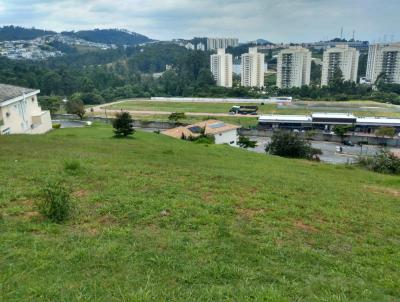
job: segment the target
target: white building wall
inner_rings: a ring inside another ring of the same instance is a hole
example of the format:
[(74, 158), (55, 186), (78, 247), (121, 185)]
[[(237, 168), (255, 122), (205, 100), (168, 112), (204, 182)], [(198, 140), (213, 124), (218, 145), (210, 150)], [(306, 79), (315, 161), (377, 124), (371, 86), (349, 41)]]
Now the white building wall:
[(232, 130), (217, 134), (214, 135), (216, 144), (228, 144), (232, 146), (236, 146), (238, 142), (238, 136), (237, 129), (233, 129), (235, 130)]
[[(310, 84), (311, 66), (312, 57), (311, 52), (307, 49), (302, 47), (294, 46), (287, 49), (283, 50), (278, 54), (277, 67), (277, 87), (282, 88), (286, 88), (299, 87)], [(283, 59), (284, 55), (291, 55), (292, 60), (290, 64), (285, 64), (291, 71), (287, 75), (289, 79), (284, 79), (284, 64)]]
[[(329, 84), (329, 77), (332, 72), (335, 63), (341, 70), (345, 81), (357, 82), (357, 77), (359, 58), (359, 52), (355, 48), (351, 48), (346, 45), (337, 45), (336, 47), (330, 48), (325, 51), (323, 55), (322, 76), (321, 81), (321, 85), (325, 86)], [(335, 55), (337, 58), (337, 60), (331, 60), (331, 55)]]
[[(400, 84), (400, 43), (393, 44), (371, 44), (369, 47), (368, 59), (366, 77), (373, 85), (381, 73), (386, 73), (387, 69), (391, 69), (393, 72), (391, 83)], [(397, 55), (391, 64), (384, 65), (384, 57), (387, 52), (397, 53)]]
[(257, 48), (250, 48), (248, 53), (241, 55), (241, 65), (242, 70), (241, 75), (241, 82), (242, 86), (251, 87), (257, 87), (261, 88), (264, 87), (265, 62), (265, 58), (264, 54), (257, 52)]
[(207, 38), (207, 50), (214, 50), (221, 49), (221, 48), (225, 49), (229, 47), (235, 47), (239, 45), (239, 40), (236, 38)]
[(210, 60), (210, 64), (211, 72), (215, 81), (218, 86), (224, 87), (228, 87), (228, 88), (232, 87), (233, 66), (232, 59), (232, 54), (226, 54), (224, 49), (218, 49), (217, 54), (211, 55)]
[(4, 122), (0, 122), (0, 134), (39, 134), (47, 132), (52, 129), (52, 125), (49, 111), (42, 111), (38, 104), (36, 95), (28, 95), (12, 102), (3, 102), (0, 106), (0, 113), (2, 117), (0, 119)]

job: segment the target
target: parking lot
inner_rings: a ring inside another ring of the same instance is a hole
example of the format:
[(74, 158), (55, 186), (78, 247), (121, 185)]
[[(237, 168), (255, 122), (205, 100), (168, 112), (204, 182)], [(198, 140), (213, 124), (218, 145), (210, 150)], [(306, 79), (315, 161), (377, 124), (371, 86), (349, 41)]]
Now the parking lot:
[[(323, 153), (320, 157), (321, 161), (335, 164), (339, 164), (354, 163), (360, 155), (373, 155), (380, 150), (380, 146), (364, 145), (362, 148), (357, 145), (353, 147), (349, 146), (345, 146), (342, 144), (329, 142), (319, 141), (312, 141), (312, 146), (315, 148), (321, 149)], [(270, 142), (270, 138), (264, 137), (250, 137), (251, 140), (257, 141), (257, 147), (253, 149), (248, 150), (259, 153), (265, 153), (265, 149), (266, 145)], [(337, 149), (338, 145), (342, 147), (342, 152), (338, 152)]]

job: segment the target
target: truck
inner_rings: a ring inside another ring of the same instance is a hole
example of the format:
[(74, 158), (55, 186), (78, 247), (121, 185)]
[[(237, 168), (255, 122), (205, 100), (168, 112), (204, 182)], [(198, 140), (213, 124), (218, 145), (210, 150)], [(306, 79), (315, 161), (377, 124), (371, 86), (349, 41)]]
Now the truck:
[(235, 114), (252, 115), (256, 115), (258, 110), (258, 106), (242, 106), (234, 105), (229, 111), (230, 113)]

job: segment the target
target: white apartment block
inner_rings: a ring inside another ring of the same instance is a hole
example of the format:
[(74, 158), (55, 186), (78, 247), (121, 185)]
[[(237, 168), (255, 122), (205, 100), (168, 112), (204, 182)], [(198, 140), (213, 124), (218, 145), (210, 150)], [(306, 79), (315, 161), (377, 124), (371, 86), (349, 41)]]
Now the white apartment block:
[(321, 84), (323, 86), (327, 86), (332, 78), (337, 68), (341, 69), (343, 76), (343, 80), (348, 81), (356, 82), (357, 78), (359, 58), (359, 52), (355, 48), (351, 48), (347, 45), (336, 45), (336, 47), (329, 48), (324, 52), (323, 57), (322, 73)]
[(211, 60), (210, 62), (211, 72), (215, 81), (216, 81), (217, 86), (228, 87), (232, 87), (233, 67), (233, 62), (231, 54), (226, 54), (224, 49), (218, 49), (216, 54), (210, 56)]
[(225, 49), (229, 47), (235, 47), (239, 45), (239, 40), (236, 38), (207, 38), (207, 50), (214, 50), (221, 49)]
[(249, 52), (245, 54), (242, 54), (241, 59), (241, 85), (247, 87), (257, 87), (261, 88), (264, 87), (265, 63), (265, 57), (263, 53), (258, 53), (256, 47), (252, 48), (249, 48)]
[(400, 43), (395, 43), (393, 44), (373, 44), (369, 46), (369, 50), (367, 68), (366, 77), (373, 85), (380, 75), (384, 74), (386, 83), (400, 84)]
[(301, 47), (297, 46), (293, 46), (283, 50), (278, 54), (277, 67), (277, 87), (282, 88), (286, 88), (299, 87), (310, 84), (311, 65), (312, 57), (311, 53), (308, 49)]
[(0, 84), (0, 135), (13, 134), (41, 134), (49, 131), (53, 128), (49, 111), (42, 111), (41, 107), (38, 104), (37, 95), (40, 91), (38, 90), (26, 88), (3, 84)]

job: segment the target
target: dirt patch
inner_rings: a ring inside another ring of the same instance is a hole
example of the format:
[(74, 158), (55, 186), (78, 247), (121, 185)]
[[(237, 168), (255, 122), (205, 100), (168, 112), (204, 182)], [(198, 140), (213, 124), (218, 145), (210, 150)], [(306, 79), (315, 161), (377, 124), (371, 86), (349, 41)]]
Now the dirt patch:
[(365, 189), (370, 192), (377, 194), (385, 194), (390, 195), (396, 197), (400, 197), (400, 190), (384, 187), (369, 186), (365, 186)]
[(81, 190), (75, 191), (73, 194), (74, 197), (79, 198), (83, 198), (89, 195), (89, 191), (83, 189)]
[(251, 219), (257, 216), (262, 215), (265, 211), (265, 209), (259, 208), (252, 209), (250, 208), (236, 208), (236, 212), (240, 217), (248, 219)]
[(306, 224), (302, 221), (300, 220), (298, 220), (294, 222), (294, 226), (297, 228), (307, 232), (318, 232), (318, 230), (314, 227)]

